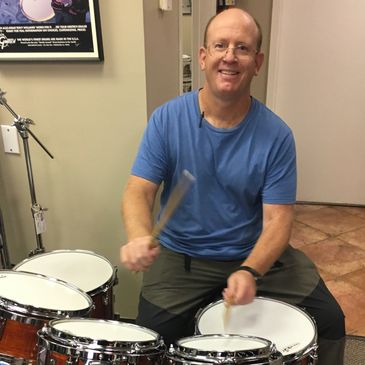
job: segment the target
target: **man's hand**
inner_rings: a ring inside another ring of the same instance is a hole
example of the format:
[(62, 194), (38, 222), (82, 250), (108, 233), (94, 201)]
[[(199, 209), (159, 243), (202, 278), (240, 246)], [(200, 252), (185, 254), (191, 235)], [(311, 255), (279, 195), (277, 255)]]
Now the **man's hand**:
[(246, 271), (241, 271), (234, 272), (230, 275), (227, 281), (227, 288), (224, 289), (223, 293), (223, 298), (226, 302), (234, 305), (238, 305), (247, 304), (252, 302), (256, 294), (256, 283), (254, 278), (252, 274)]
[(123, 265), (130, 270), (136, 272), (142, 271), (146, 272), (158, 256), (160, 252), (159, 244), (155, 242), (152, 236), (145, 236), (136, 238), (122, 246), (120, 250), (120, 260)]

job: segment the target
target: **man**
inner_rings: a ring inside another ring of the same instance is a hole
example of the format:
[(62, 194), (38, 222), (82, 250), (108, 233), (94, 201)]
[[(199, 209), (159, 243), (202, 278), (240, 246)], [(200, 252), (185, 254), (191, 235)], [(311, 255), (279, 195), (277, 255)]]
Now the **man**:
[[(294, 140), (291, 131), (283, 121), (250, 95), (250, 87), (253, 77), (258, 74), (264, 58), (261, 50), (261, 31), (257, 22), (245, 11), (234, 8), (224, 11), (212, 18), (206, 28), (204, 46), (200, 50), (199, 61), (207, 79), (201, 90), (186, 94), (167, 103), (154, 112), (149, 122), (125, 192), (122, 208), (128, 241), (121, 249), (121, 261), (129, 270), (145, 272), (142, 286), (137, 323), (158, 331), (169, 344), (181, 337), (193, 334), (194, 316), (198, 310), (223, 295), (224, 300), (233, 305), (250, 303), (256, 295), (262, 295), (304, 307), (316, 319), (319, 337), (319, 364), (342, 364), (344, 337), (344, 318), (341, 309), (320, 278), (313, 264), (300, 252), (289, 246), (296, 190), (296, 169)], [(159, 237), (160, 245), (155, 244), (151, 235), (153, 225), (152, 211), (159, 186), (163, 181), (164, 187), (161, 197), (161, 210), (164, 206), (183, 169), (189, 170), (197, 180)], [(256, 278), (262, 278), (262, 283), (257, 285)]]

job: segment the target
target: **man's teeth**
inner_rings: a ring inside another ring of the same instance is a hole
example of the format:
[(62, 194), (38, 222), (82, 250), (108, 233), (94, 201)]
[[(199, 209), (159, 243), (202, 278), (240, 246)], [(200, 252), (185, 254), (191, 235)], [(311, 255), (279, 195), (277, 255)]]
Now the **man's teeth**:
[(224, 74), (230, 75), (234, 75), (238, 73), (236, 71), (222, 70), (221, 72)]

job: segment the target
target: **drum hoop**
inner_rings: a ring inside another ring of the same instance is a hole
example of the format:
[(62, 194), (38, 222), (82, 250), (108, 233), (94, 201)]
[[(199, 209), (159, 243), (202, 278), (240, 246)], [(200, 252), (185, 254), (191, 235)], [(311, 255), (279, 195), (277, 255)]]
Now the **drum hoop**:
[(2, 354), (1, 352), (0, 357), (0, 365), (1, 365), (4, 360), (6, 364), (15, 365), (29, 365), (28, 360), (21, 358), (14, 357), (6, 354)]
[(298, 361), (305, 358), (312, 353), (316, 355), (318, 347), (317, 340), (317, 336), (316, 334), (316, 339), (312, 342), (307, 347), (300, 351), (295, 352), (295, 353), (283, 355), (283, 359), (284, 359), (286, 364), (289, 360), (289, 363), (293, 363), (294, 361)]
[[(198, 335), (182, 338), (177, 341), (176, 344), (175, 354), (183, 357), (187, 359), (206, 359), (219, 361), (231, 357), (248, 360), (252, 358), (268, 358), (272, 352), (276, 352), (276, 349), (272, 342), (264, 338), (246, 335), (228, 334), (211, 334), (209, 335)], [(242, 350), (228, 351), (201, 350), (194, 348), (185, 346), (180, 343), (186, 340), (203, 339), (205, 338), (214, 338), (227, 339), (231, 338), (248, 339), (259, 341), (265, 345), (264, 347)]]
[(117, 278), (117, 267), (115, 266), (113, 267), (112, 268), (113, 272), (111, 276), (108, 280), (107, 282), (106, 282), (102, 285), (94, 289), (87, 292), (91, 297), (93, 297), (101, 293), (105, 293), (111, 288), (115, 285), (116, 285), (118, 281)]
[[(318, 336), (316, 327), (316, 323), (313, 317), (308, 314), (306, 310), (297, 306), (275, 299), (261, 296), (257, 296), (254, 300), (262, 300), (268, 302), (269, 301), (284, 305), (293, 309), (303, 314), (309, 321), (312, 326), (314, 334), (311, 340), (305, 348), (292, 354), (283, 354), (283, 359), (288, 360), (286, 359), (293, 358), (299, 358), (299, 359), (313, 351), (317, 349), (317, 342)], [(224, 303), (223, 299), (216, 301), (211, 303), (205, 307), (200, 309), (195, 316), (194, 320), (195, 322), (195, 334), (199, 335), (201, 334), (199, 328), (199, 322), (204, 313), (214, 306), (219, 305)]]
[(10, 312), (14, 312), (14, 315), (19, 314), (30, 315), (39, 318), (47, 319), (52, 318), (63, 318), (67, 316), (77, 317), (82, 316), (89, 314), (93, 308), (93, 302), (90, 296), (75, 286), (62, 280), (41, 274), (34, 273), (25, 271), (15, 271), (1, 271), (2, 274), (21, 275), (25, 274), (27, 276), (35, 277), (39, 277), (43, 279), (51, 280), (71, 289), (77, 292), (83, 296), (87, 301), (88, 305), (86, 308), (74, 310), (66, 310), (52, 309), (40, 307), (35, 307), (31, 305), (22, 304), (14, 300), (8, 298), (0, 297), (0, 309), (2, 308), (6, 311)]
[(117, 267), (112, 265), (112, 263), (105, 257), (94, 252), (89, 250), (75, 249), (76, 250), (68, 249), (61, 249), (59, 250), (55, 250), (48, 252), (38, 254), (27, 258), (21, 261), (21, 262), (14, 266), (13, 270), (18, 271), (24, 271), (20, 268), (27, 263), (35, 260), (40, 257), (48, 256), (56, 254), (83, 254), (93, 256), (103, 261), (112, 269), (112, 273), (110, 277), (100, 286), (94, 289), (87, 292), (87, 295), (94, 296), (102, 292), (108, 292), (109, 288), (117, 284)]
[(71, 346), (77, 344), (77, 348), (86, 350), (90, 349), (93, 350), (97, 349), (102, 350), (114, 351), (118, 352), (122, 349), (129, 354), (140, 354), (152, 350), (161, 348), (164, 344), (161, 336), (156, 332), (147, 328), (130, 323), (121, 322), (110, 320), (97, 319), (79, 318), (73, 318), (74, 320), (86, 322), (99, 323), (108, 323), (121, 325), (132, 328), (139, 328), (155, 336), (154, 340), (136, 341), (119, 341), (117, 340), (113, 341), (98, 339), (94, 339), (90, 337), (83, 337), (74, 335), (54, 327), (59, 323), (66, 322), (72, 322), (72, 319), (53, 319), (40, 331), (46, 336), (51, 338), (57, 342), (61, 343), (67, 346)]
[(135, 364), (138, 357), (142, 356), (146, 356), (150, 359), (155, 356), (161, 356), (165, 354), (165, 346), (162, 342), (160, 346), (152, 349), (152, 351), (138, 352), (133, 353), (125, 351), (131, 349), (96, 347), (88, 348), (79, 344), (75, 341), (74, 343), (63, 343), (54, 338), (50, 338), (48, 334), (42, 330), (38, 330), (38, 346), (40, 350), (44, 349), (50, 352), (54, 352), (58, 354), (67, 356), (68, 360), (81, 361), (79, 360), (85, 361), (85, 364), (91, 364), (95, 360), (98, 365), (100, 362), (100, 355), (102, 355), (102, 364), (116, 363)]
[[(44, 318), (39, 318), (27, 316), (26, 314), (15, 313), (14, 311), (8, 310), (0, 307), (0, 318), (7, 320), (12, 320), (21, 323), (29, 325), (36, 326), (43, 325), (45, 320), (48, 318), (42, 317)], [(0, 359), (1, 357), (2, 353), (1, 355), (0, 353)]]

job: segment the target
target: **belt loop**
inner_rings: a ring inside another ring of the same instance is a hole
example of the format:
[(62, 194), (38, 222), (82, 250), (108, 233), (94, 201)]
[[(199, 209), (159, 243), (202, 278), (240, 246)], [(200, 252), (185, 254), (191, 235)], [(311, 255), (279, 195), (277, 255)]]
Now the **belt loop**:
[(186, 272), (191, 272), (191, 257), (185, 254), (184, 255), (184, 267)]

